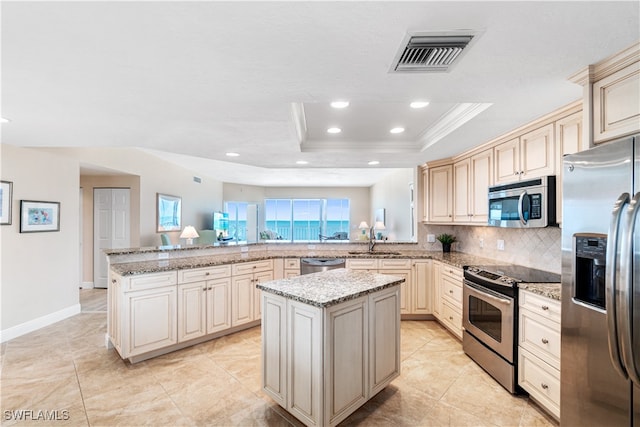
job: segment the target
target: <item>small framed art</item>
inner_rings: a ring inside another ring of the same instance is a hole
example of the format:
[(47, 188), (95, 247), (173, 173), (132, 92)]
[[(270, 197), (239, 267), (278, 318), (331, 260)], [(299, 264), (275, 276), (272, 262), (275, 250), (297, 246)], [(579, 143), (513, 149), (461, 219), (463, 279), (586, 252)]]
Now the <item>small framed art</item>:
[(60, 202), (55, 202), (37, 201), (21, 200), (20, 209), (21, 213), (20, 230), (21, 233), (37, 232), (51, 232), (60, 230)]

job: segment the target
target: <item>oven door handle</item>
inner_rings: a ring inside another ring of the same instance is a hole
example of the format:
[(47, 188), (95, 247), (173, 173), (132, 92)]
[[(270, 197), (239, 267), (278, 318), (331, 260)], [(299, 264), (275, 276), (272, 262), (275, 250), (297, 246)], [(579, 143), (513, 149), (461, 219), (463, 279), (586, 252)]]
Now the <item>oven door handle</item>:
[(474, 290), (483, 294), (483, 297), (485, 297), (496, 302), (500, 303), (504, 305), (511, 305), (512, 300), (499, 297), (495, 295), (495, 292), (483, 287), (468, 281), (465, 281), (464, 284), (470, 288)]

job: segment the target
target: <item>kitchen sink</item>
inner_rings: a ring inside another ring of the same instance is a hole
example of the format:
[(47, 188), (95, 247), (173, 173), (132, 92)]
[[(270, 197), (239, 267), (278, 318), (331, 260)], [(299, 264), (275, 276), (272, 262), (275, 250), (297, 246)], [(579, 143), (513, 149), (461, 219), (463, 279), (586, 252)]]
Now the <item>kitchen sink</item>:
[(349, 254), (356, 255), (365, 255), (369, 256), (374, 255), (401, 255), (401, 253), (399, 252), (388, 252), (378, 251), (370, 252), (354, 251), (350, 251)]

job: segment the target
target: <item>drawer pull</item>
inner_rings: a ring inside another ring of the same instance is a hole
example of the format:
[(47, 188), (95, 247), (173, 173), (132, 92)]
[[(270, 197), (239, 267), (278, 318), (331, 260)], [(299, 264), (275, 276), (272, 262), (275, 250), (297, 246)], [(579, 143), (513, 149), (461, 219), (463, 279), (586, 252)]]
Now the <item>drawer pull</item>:
[(547, 384), (543, 383), (541, 383), (541, 385), (542, 389), (546, 390), (550, 387)]
[(205, 275), (208, 276), (210, 275), (210, 272), (206, 272)]
[(549, 341), (547, 340), (549, 339), (543, 338), (541, 340), (543, 344), (548, 344)]
[(545, 305), (541, 306), (542, 310), (546, 310), (545, 311), (549, 310), (549, 307)]
[(204, 291), (205, 291), (208, 289), (205, 287), (201, 289)]
[(452, 294), (453, 294), (453, 290), (449, 290), (449, 293)]
[(449, 320), (452, 321), (453, 321), (453, 317), (451, 316), (449, 316)]

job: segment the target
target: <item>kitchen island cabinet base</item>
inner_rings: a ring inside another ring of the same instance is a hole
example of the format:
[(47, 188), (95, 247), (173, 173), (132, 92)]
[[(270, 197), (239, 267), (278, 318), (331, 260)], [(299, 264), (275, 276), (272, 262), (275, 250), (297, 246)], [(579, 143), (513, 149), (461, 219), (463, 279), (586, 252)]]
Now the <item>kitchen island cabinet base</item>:
[(262, 348), (262, 377), (263, 391), (306, 426), (334, 426), (344, 420), (398, 377), (400, 373), (400, 285), (383, 290), (327, 307), (317, 307), (263, 291)]

